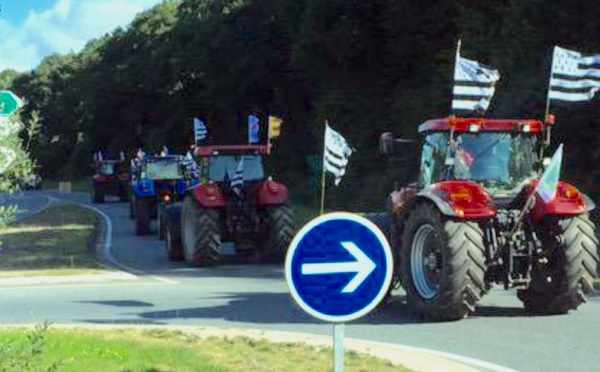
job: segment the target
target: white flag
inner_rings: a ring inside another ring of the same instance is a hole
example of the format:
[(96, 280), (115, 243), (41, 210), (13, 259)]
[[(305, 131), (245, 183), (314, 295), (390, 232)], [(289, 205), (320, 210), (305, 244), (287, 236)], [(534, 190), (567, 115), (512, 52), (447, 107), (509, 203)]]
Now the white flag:
[(453, 97), (452, 107), (454, 110), (475, 111), (477, 110), (486, 111), (495, 92), (495, 84), (500, 78), (499, 72), (495, 69), (475, 61), (464, 58), (457, 54), (454, 75), (455, 85), (453, 91)]
[(202, 141), (207, 138), (207, 132), (208, 134), (207, 128), (205, 124), (201, 119), (195, 118), (194, 119), (194, 124), (195, 142), (197, 146), (201, 141)]
[(244, 162), (244, 157), (242, 156), (239, 162), (234, 176), (231, 182), (230, 186), (233, 191), (237, 194), (240, 195), (242, 189), (244, 185), (244, 167), (243, 160)]
[(597, 91), (600, 89), (600, 55), (590, 56), (582, 56), (581, 53), (569, 50), (555, 46), (554, 50), (550, 81), (549, 98), (551, 100), (574, 102), (588, 101), (592, 99)]
[(345, 173), (345, 170), (348, 163), (348, 160), (353, 151), (352, 150), (345, 139), (338, 133), (330, 128), (327, 123), (325, 134), (325, 150), (323, 162), (324, 169), (329, 172), (332, 173), (335, 178), (335, 186), (339, 185), (342, 177)]

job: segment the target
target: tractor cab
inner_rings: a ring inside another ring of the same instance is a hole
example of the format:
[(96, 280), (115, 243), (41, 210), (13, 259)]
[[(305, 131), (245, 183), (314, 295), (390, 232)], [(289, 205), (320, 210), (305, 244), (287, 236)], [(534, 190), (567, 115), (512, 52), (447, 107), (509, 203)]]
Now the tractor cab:
[(445, 120), (430, 120), (421, 125), (419, 129), (422, 141), (419, 184), (425, 187), (441, 181), (468, 181), (478, 184), (486, 189), (491, 195), (509, 196), (518, 194), (524, 186), (537, 177), (540, 163), (538, 158), (540, 138), (543, 128), (541, 122), (536, 120), (516, 120), (464, 119), (453, 118)]

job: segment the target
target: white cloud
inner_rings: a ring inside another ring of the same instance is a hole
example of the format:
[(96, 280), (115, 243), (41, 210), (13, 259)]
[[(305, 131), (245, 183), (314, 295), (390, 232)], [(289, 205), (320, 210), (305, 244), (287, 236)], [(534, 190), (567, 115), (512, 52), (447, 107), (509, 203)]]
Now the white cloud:
[(21, 71), (26, 71), (35, 68), (43, 58), (53, 53), (59, 53), (78, 52), (90, 40), (101, 36), (120, 26), (125, 27), (132, 21), (136, 14), (162, 1), (163, 0), (56, 0), (53, 8), (40, 12), (30, 12), (23, 24), (15, 25), (0, 19), (0, 32), (3, 36), (0, 40), (0, 69), (12, 68)]

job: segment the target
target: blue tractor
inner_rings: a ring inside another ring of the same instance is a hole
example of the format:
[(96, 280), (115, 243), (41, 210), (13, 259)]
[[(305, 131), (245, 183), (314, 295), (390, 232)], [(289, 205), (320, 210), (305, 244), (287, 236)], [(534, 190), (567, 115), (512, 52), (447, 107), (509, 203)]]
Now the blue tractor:
[(175, 155), (165, 155), (163, 156), (148, 156), (138, 157), (132, 161), (132, 196), (130, 204), (130, 216), (135, 219), (135, 230), (137, 235), (146, 235), (150, 233), (151, 221), (157, 219), (157, 234), (160, 239), (164, 239), (165, 206), (182, 201), (188, 188), (198, 184), (198, 180), (193, 171), (194, 160), (189, 156)]

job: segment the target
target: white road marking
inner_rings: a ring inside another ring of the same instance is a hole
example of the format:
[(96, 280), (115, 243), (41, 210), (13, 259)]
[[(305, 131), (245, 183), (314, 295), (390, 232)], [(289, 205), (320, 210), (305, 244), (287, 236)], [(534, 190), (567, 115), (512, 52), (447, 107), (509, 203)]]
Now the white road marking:
[(95, 207), (86, 204), (78, 203), (82, 206), (92, 210), (102, 217), (105, 222), (106, 227), (105, 236), (101, 252), (105, 259), (113, 265), (118, 268), (133, 275), (148, 277), (161, 282), (169, 284), (179, 284), (179, 282), (165, 278), (148, 274), (142, 270), (139, 270), (117, 261), (112, 254), (111, 250), (113, 238), (113, 226), (111, 218), (106, 213)]

